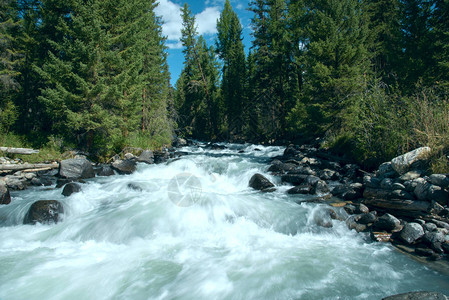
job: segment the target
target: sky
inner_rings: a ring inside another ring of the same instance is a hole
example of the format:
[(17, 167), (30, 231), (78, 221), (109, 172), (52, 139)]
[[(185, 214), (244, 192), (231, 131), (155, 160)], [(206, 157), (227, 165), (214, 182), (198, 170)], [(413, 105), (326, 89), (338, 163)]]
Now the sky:
[[(182, 51), (182, 46), (180, 41), (182, 22), (180, 8), (187, 2), (196, 19), (196, 23), (199, 35), (203, 35), (209, 45), (215, 45), (216, 35), (216, 23), (224, 6), (225, 0), (158, 0), (159, 4), (155, 11), (157, 15), (161, 16), (163, 21), (163, 35), (167, 37), (166, 47), (168, 45), (168, 62), (171, 75), (171, 83), (174, 87), (183, 67), (184, 57)], [(243, 30), (243, 42), (245, 46), (245, 50), (248, 51), (251, 39), (251, 28), (250, 23), (253, 14), (247, 10), (249, 6), (249, 1), (241, 0), (230, 0), (233, 9), (239, 17)]]

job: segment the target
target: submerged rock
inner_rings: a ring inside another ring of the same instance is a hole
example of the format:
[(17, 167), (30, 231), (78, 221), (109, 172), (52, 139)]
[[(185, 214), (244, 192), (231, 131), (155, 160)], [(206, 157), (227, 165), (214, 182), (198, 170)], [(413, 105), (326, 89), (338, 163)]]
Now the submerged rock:
[(62, 195), (66, 196), (67, 197), (75, 193), (77, 193), (81, 191), (81, 185), (77, 183), (71, 182), (72, 183), (67, 183), (64, 187), (63, 192), (62, 190)]
[(112, 163), (112, 168), (118, 172), (120, 174), (132, 174), (136, 169), (136, 162), (133, 160), (117, 160)]
[(33, 203), (25, 216), (23, 223), (25, 224), (29, 224), (33, 225), (37, 223), (49, 224), (50, 223), (57, 223), (60, 219), (60, 214), (64, 214), (64, 210), (62, 205), (59, 201), (53, 200), (40, 200)]
[(59, 176), (63, 178), (72, 179), (84, 179), (91, 178), (95, 177), (95, 173), (93, 168), (91, 162), (84, 158), (80, 158), (76, 159), (69, 159), (61, 161), (59, 169)]
[(251, 178), (249, 182), (249, 186), (257, 190), (263, 190), (275, 187), (276, 186), (272, 183), (264, 176), (262, 174), (256, 173)]

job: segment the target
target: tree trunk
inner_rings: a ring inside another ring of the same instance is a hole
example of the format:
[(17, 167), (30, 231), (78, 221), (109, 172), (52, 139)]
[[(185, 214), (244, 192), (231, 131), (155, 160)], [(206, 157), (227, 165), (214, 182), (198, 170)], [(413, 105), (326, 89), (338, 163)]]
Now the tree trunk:
[(59, 163), (52, 163), (50, 164), (0, 164), (0, 171), (19, 171), (33, 169), (43, 169), (47, 168), (51, 169), (55, 169), (59, 167)]
[(39, 153), (39, 150), (30, 149), (26, 148), (18, 148), (4, 147), (0, 147), (0, 151), (5, 152), (11, 154), (22, 154), (27, 155)]

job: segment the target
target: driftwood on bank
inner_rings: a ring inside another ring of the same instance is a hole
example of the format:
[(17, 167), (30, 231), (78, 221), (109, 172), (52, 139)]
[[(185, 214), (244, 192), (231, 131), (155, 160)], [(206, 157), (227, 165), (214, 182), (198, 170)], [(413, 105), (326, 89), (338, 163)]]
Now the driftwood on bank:
[(32, 149), (26, 148), (20, 148), (4, 147), (0, 147), (0, 151), (5, 152), (9, 154), (20, 154), (27, 155), (39, 153), (39, 150)]
[(50, 164), (0, 164), (0, 171), (12, 171), (33, 170), (38, 170), (40, 171), (44, 169), (48, 170), (53, 169), (55, 169), (59, 167), (59, 163), (52, 163)]

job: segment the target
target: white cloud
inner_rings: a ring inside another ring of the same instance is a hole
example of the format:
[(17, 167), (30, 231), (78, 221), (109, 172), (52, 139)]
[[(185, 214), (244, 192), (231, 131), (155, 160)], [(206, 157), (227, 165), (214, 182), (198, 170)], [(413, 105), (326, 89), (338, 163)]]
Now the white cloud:
[[(167, 46), (172, 49), (177, 49), (182, 48), (182, 44), (180, 43), (182, 23), (181, 12), (181, 6), (168, 0), (159, 0), (159, 4), (155, 10), (156, 14), (162, 17), (163, 23), (163, 35), (167, 36)], [(198, 33), (201, 35), (212, 35), (216, 33), (216, 22), (220, 15), (220, 11), (218, 7), (207, 7), (204, 11), (196, 15), (196, 24), (198, 28)]]
[(209, 7), (199, 14), (196, 15), (196, 23), (198, 26), (198, 31), (200, 35), (210, 34), (214, 34), (217, 32), (216, 27), (217, 20), (220, 16), (220, 11), (218, 7)]

